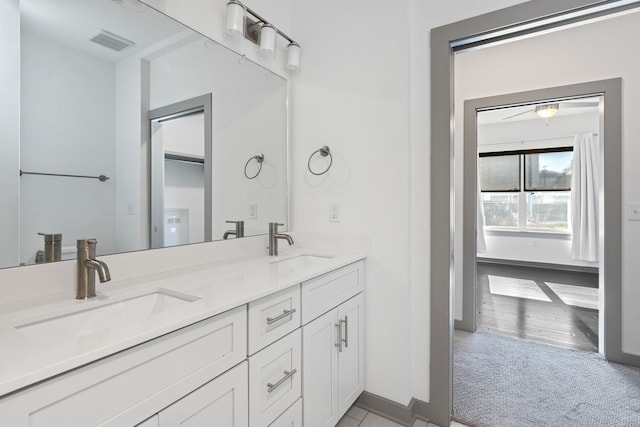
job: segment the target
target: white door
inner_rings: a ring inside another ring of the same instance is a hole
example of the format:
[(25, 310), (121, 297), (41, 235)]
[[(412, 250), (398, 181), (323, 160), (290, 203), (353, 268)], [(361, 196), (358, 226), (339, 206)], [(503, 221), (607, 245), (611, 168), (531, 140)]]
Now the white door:
[(337, 384), (338, 378), (338, 354), (336, 345), (337, 341), (337, 309), (334, 309), (303, 327), (303, 423), (304, 427), (332, 427), (336, 425), (339, 419), (338, 412)]

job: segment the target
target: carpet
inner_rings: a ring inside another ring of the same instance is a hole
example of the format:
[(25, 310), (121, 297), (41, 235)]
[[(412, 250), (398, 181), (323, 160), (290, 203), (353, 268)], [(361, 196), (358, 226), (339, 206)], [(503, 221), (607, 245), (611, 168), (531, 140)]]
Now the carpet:
[(454, 393), (454, 419), (471, 427), (568, 427), (572, 426), (599, 427), (607, 426), (624, 427), (640, 427), (640, 369), (603, 361), (597, 353), (575, 351), (486, 332), (466, 333), (457, 331), (454, 343), (454, 369), (453, 373)]

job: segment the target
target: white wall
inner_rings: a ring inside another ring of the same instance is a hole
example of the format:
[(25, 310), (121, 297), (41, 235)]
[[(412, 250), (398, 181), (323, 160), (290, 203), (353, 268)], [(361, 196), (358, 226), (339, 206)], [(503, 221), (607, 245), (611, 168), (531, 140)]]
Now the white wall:
[(0, 268), (18, 265), (19, 261), (19, 187), (20, 183), (19, 170), (20, 106), (20, 87), (14, 83), (20, 81), (20, 21), (18, 0), (5, 0), (0, 2), (0, 69), (0, 134), (0, 182), (2, 186), (0, 193), (0, 237)]
[[(292, 77), (293, 205), (294, 228), (298, 231), (314, 231), (324, 233), (348, 233), (354, 231), (368, 234), (371, 239), (371, 252), (367, 262), (366, 313), (366, 390), (404, 404), (409, 403), (411, 397), (429, 400), (429, 167), (429, 89), (429, 28), (518, 2), (500, 1), (485, 2), (459, 1), (438, 5), (420, 1), (387, 2), (379, 0), (347, 2), (296, 2), (292, 10), (292, 32), (303, 48), (303, 72)], [(305, 168), (309, 154), (323, 144), (329, 145), (334, 153), (334, 167), (324, 178), (311, 177)], [(342, 221), (338, 224), (328, 222), (328, 204), (340, 203)]]
[[(186, 238), (184, 243), (199, 243), (205, 241), (205, 233), (204, 229), (205, 221), (204, 198), (204, 166), (200, 164), (171, 161), (167, 160), (165, 164), (164, 201), (165, 214), (167, 209), (188, 209), (188, 228)], [(165, 224), (165, 237), (166, 231), (167, 224)]]
[(21, 262), (33, 262), (37, 250), (43, 248), (43, 239), (37, 232), (63, 233), (62, 246), (75, 247), (77, 239), (97, 238), (99, 243), (97, 250), (98, 254), (112, 253), (114, 249), (114, 171), (115, 69), (113, 64), (53, 42), (23, 28), (21, 36), (21, 105), (20, 166), (24, 171), (94, 176), (103, 175), (111, 178), (104, 182), (93, 179), (23, 175), (20, 182)]
[[(640, 147), (636, 142), (640, 137), (640, 131), (636, 118), (640, 112), (640, 98), (634, 95), (640, 92), (640, 61), (637, 56), (628, 54), (636, 49), (637, 31), (640, 24), (640, 14), (633, 13), (612, 19), (593, 23), (515, 42), (461, 54), (456, 59), (456, 104), (461, 105), (462, 100), (547, 87), (618, 77), (623, 77), (623, 175), (622, 190), (623, 206), (640, 200), (640, 188), (636, 185), (640, 178), (640, 173), (634, 162), (640, 157)], [(640, 354), (640, 337), (635, 330), (640, 321), (640, 313), (636, 307), (640, 299), (640, 287), (636, 286), (636, 278), (640, 276), (640, 264), (635, 260), (640, 252), (640, 222), (628, 221), (623, 209), (622, 228), (622, 278), (622, 350), (632, 354)], [(456, 129), (462, 129), (461, 118), (456, 117)]]

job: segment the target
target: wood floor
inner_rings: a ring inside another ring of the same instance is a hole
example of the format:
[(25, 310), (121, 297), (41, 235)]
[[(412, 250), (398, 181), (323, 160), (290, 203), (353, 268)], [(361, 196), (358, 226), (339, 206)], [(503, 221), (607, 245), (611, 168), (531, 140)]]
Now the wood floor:
[[(573, 294), (592, 293), (598, 288), (598, 275), (584, 272), (573, 272), (487, 263), (477, 263), (477, 330), (489, 331), (584, 351), (598, 351), (598, 310), (567, 304), (567, 297), (560, 292), (556, 283), (570, 285), (563, 287)], [(513, 296), (499, 291), (501, 283), (510, 280), (505, 278), (511, 278), (523, 284), (520, 296)], [(490, 290), (490, 275), (493, 282), (493, 294)]]

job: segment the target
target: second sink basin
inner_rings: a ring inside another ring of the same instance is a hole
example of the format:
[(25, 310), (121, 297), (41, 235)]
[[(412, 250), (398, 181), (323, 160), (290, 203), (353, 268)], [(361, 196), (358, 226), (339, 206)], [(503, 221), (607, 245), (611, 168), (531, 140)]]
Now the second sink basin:
[(200, 298), (183, 294), (160, 290), (154, 292), (74, 312), (61, 314), (15, 326), (20, 333), (40, 342), (57, 342), (70, 339), (77, 340), (83, 337), (93, 336), (97, 338), (116, 333), (120, 335), (128, 329), (135, 330), (143, 323), (149, 323), (154, 316), (188, 304)]

